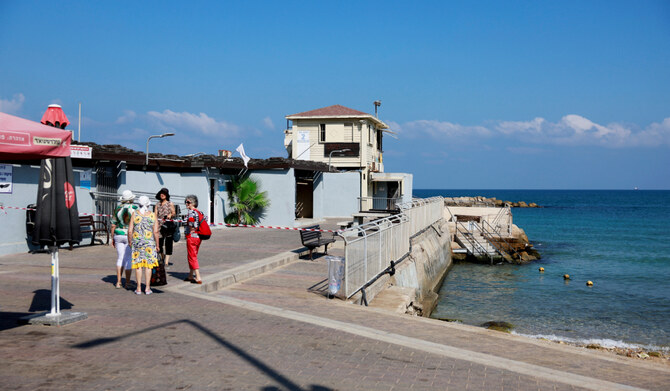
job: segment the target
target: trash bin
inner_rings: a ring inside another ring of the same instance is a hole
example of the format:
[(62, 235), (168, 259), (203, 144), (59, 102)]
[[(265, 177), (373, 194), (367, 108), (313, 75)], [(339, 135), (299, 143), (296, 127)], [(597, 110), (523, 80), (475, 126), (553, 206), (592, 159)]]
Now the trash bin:
[[(345, 266), (345, 258), (336, 256), (325, 256), (328, 263), (328, 287), (329, 295), (334, 296), (338, 295), (343, 296), (344, 294), (342, 287), (344, 278)], [(341, 289), (343, 291), (340, 293)]]

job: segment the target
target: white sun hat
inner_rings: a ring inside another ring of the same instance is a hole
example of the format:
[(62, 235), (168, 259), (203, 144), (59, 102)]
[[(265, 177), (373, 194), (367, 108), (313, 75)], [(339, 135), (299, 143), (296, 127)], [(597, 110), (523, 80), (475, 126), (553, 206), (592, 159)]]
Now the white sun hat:
[(119, 197), (119, 201), (126, 202), (131, 201), (135, 199), (135, 195), (133, 194), (131, 190), (124, 190), (121, 197)]

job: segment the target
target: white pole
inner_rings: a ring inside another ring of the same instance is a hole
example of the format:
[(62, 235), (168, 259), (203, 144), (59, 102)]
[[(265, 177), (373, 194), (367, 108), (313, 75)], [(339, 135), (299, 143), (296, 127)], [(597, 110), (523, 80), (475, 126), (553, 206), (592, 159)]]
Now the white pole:
[(51, 251), (52, 256), (51, 259), (51, 312), (46, 316), (59, 316), (60, 314), (59, 285), (59, 266), (58, 251), (58, 247), (52, 247)]
[(81, 142), (81, 102), (79, 102), (79, 109), (78, 126), (78, 137), (77, 141)]
[(56, 290), (55, 296), (56, 306), (56, 313), (57, 315), (61, 315), (60, 306), (60, 277), (59, 256), (59, 252), (58, 247), (56, 247), (55, 254), (55, 260)]

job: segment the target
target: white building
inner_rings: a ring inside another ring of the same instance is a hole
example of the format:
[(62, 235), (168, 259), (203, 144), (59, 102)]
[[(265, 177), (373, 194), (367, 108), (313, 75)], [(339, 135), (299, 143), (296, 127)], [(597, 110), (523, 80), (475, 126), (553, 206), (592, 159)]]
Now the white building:
[(391, 133), (388, 126), (376, 116), (339, 105), (334, 105), (309, 111), (286, 116), (291, 125), (286, 127), (284, 144), (290, 158), (297, 160), (309, 160), (329, 164), (334, 171), (360, 171), (360, 211), (367, 211), (372, 209), (387, 210), (394, 209), (397, 202), (411, 201), (412, 175), (403, 173), (397, 174), (384, 173), (383, 154), (383, 133)]

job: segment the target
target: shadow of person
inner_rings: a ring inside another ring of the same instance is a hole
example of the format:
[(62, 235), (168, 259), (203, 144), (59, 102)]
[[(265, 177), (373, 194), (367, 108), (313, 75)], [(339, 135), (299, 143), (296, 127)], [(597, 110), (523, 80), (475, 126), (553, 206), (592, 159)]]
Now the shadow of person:
[[(31, 304), (30, 308), (27, 310), (30, 312), (49, 311), (51, 308), (51, 290), (44, 289), (40, 289), (33, 292), (34, 294)], [(60, 297), (60, 309), (72, 309), (73, 304), (62, 297)]]
[(172, 277), (175, 278), (182, 280), (183, 280), (188, 277), (188, 272), (179, 272), (167, 271), (167, 274)]

